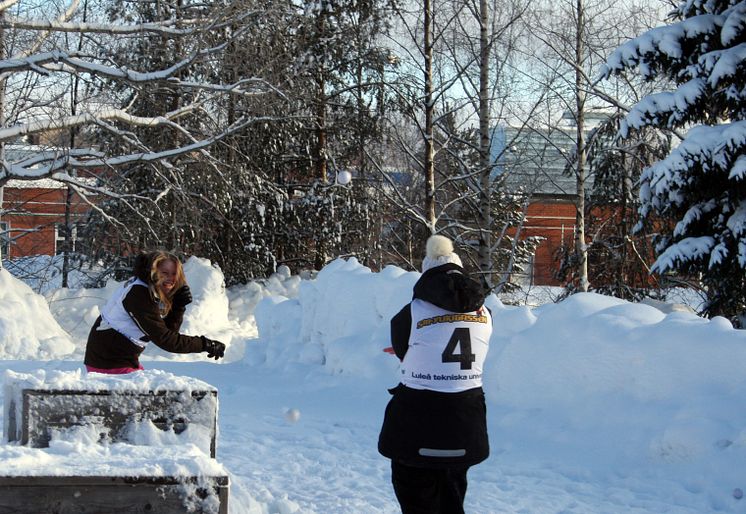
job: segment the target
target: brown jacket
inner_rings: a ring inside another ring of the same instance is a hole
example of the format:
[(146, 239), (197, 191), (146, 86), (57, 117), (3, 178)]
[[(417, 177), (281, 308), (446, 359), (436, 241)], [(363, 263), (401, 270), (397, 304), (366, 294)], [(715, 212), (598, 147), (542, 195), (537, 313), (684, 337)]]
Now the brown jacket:
[[(151, 341), (164, 350), (175, 353), (195, 353), (203, 351), (204, 343), (202, 337), (182, 335), (178, 331), (183, 320), (184, 308), (174, 309), (163, 319), (160, 314), (158, 302), (153, 299), (147, 287), (140, 285), (134, 285), (122, 302), (124, 309)], [(139, 368), (139, 355), (145, 350), (114, 329), (98, 330), (102, 317), (98, 317), (89, 334), (84, 361), (86, 365), (102, 369), (123, 368), (128, 367)]]

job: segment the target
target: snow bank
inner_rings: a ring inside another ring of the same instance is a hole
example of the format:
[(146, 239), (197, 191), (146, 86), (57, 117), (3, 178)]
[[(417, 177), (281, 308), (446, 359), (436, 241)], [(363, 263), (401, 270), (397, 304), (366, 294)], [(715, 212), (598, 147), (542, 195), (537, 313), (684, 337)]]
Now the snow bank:
[[(679, 399), (696, 391), (716, 389), (729, 390), (743, 382), (743, 371), (746, 367), (746, 331), (737, 330), (724, 318), (704, 319), (688, 312), (673, 312), (667, 315), (653, 306), (632, 303), (592, 293), (576, 294), (557, 304), (548, 304), (533, 311), (535, 322), (525, 321), (525, 328), (514, 334), (498, 335), (492, 347), (502, 347), (499, 359), (486, 374), (497, 377), (491, 392), (496, 399), (509, 405), (542, 407), (575, 404), (593, 397), (623, 396), (646, 402)], [(507, 309), (495, 313), (495, 326), (515, 324), (516, 311)]]
[(225, 289), (224, 277), (219, 268), (213, 266), (209, 260), (191, 256), (184, 265), (184, 271), (190, 288), (193, 292), (193, 302), (188, 305), (182, 326), (182, 332), (193, 335), (212, 334), (225, 330), (231, 327), (228, 315), (229, 302)]
[(0, 351), (4, 359), (39, 359), (46, 360), (63, 358), (73, 353), (75, 346), (68, 335), (54, 319), (44, 298), (22, 282), (14, 277), (6, 270), (0, 268)]
[(297, 297), (301, 280), (300, 276), (293, 276), (288, 267), (283, 265), (277, 268), (277, 272), (272, 274), (268, 279), (233, 286), (226, 291), (229, 301), (229, 318), (241, 327), (244, 332), (250, 332), (252, 336), (256, 336), (254, 313), (256, 306), (264, 297), (279, 296), (287, 298)]
[[(691, 312), (672, 310), (667, 314), (659, 308), (592, 293), (575, 294), (562, 302), (545, 304), (537, 308), (505, 306), (493, 295), (485, 303), (493, 310), (494, 330), (486, 366), (487, 392), (491, 400), (505, 405), (541, 407), (562, 404), (566, 405), (611, 395), (620, 395), (639, 401), (671, 400), (688, 391), (736, 387), (742, 380), (742, 370), (746, 368), (746, 331), (737, 331), (723, 318), (703, 319)], [(246, 360), (252, 363), (263, 362), (271, 366), (314, 364), (323, 366), (330, 372), (371, 376), (386, 372), (397, 365), (396, 359), (381, 353), (389, 344), (389, 319), (411, 299), (412, 287), (421, 274), (391, 266), (377, 274), (353, 260), (338, 259), (323, 269), (314, 280), (301, 282), (295, 299), (276, 294), (260, 301), (254, 311), (260, 341), (247, 353)]]

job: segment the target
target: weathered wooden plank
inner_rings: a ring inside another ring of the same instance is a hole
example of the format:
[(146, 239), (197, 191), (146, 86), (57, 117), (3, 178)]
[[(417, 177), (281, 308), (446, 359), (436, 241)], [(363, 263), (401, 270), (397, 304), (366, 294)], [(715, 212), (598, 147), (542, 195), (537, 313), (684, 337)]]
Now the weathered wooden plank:
[(214, 458), (216, 453), (217, 391), (117, 391), (45, 390), (23, 389), (21, 416), (19, 421), (15, 404), (10, 404), (7, 437), (8, 441), (19, 440), (21, 444), (42, 448), (48, 446), (52, 431), (77, 426), (92, 425), (101, 427), (102, 437), (114, 441), (128, 441), (127, 432), (132, 422), (149, 421), (162, 430), (172, 429), (177, 434), (182, 432), (190, 425), (201, 425), (209, 434), (209, 455)]
[(75, 477), (27, 476), (23, 477), (0, 477), (0, 514), (172, 514), (189, 512), (205, 514), (228, 514), (229, 481), (227, 476), (205, 478), (189, 477), (121, 477), (81, 476)]

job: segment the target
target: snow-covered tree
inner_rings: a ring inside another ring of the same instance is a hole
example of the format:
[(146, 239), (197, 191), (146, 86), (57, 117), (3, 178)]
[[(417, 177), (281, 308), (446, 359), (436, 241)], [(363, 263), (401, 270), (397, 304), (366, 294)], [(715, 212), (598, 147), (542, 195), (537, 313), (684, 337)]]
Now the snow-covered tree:
[[(217, 233), (231, 231), (224, 218), (230, 202), (229, 180), (225, 177), (225, 169), (214, 155), (178, 152), (167, 159), (121, 165), (117, 173), (98, 178), (101, 183), (127, 197), (126, 202), (119, 198), (107, 199), (98, 205), (105, 216), (98, 215), (102, 222), (89, 223), (88, 239), (108, 238), (114, 230), (133, 247), (180, 249), (185, 252), (215, 258), (207, 250)], [(122, 67), (147, 70), (167, 69), (178, 64), (184, 54), (194, 54), (203, 45), (216, 45), (231, 39), (224, 31), (219, 37), (199, 33), (173, 38), (158, 33), (142, 35), (112, 44), (107, 57)], [(179, 122), (182, 128), (157, 126), (131, 126), (126, 137), (106, 127), (99, 127), (94, 131), (96, 146), (108, 154), (130, 153), (138, 147), (161, 153), (178, 148), (187, 142), (186, 130), (194, 134), (208, 134), (213, 128), (202, 115), (192, 116), (187, 114)], [(174, 112), (199, 100), (196, 91), (173, 86), (169, 81), (147, 81), (134, 87), (130, 83), (111, 78), (92, 83), (99, 96), (108, 96), (111, 102), (126, 105), (132, 114), (143, 117), (162, 109)], [(205, 16), (207, 7), (215, 9), (217, 5), (179, 0), (165, 0), (157, 2), (111, 2), (106, 9), (108, 23), (162, 24), (169, 20), (178, 25)], [(174, 74), (179, 81), (192, 82), (221, 80), (215, 72), (214, 60), (210, 59), (185, 68)], [(221, 103), (216, 102), (208, 108), (214, 119), (226, 118), (220, 109)], [(112, 258), (119, 258), (121, 250), (112, 248)], [(97, 248), (106, 248), (106, 244), (99, 244)]]
[(620, 129), (622, 138), (649, 125), (685, 131), (682, 142), (665, 158), (645, 170), (641, 178), (641, 213), (648, 221), (661, 227), (656, 247), (659, 254), (652, 269), (660, 274), (673, 273), (695, 278), (699, 276), (707, 290), (706, 314), (726, 316), (743, 325), (746, 304), (746, 42), (746, 0), (686, 0), (671, 13), (671, 24), (653, 29), (621, 46), (608, 58), (603, 77), (635, 68), (644, 78), (653, 79), (665, 74), (675, 85), (675, 89), (646, 96), (630, 111)]
[[(150, 22), (135, 18), (124, 18), (111, 23), (106, 16), (106, 0), (88, 1), (84, 10), (79, 0), (72, 0), (61, 9), (51, 2), (29, 7), (23, 0), (8, 0), (0, 4), (1, 23), (6, 53), (0, 61), (0, 80), (5, 85), (0, 143), (30, 136), (58, 134), (77, 128), (80, 134), (74, 146), (56, 144), (48, 150), (14, 162), (5, 160), (0, 171), (0, 186), (12, 178), (24, 180), (47, 177), (72, 185), (81, 194), (91, 190), (116, 196), (116, 191), (93, 187), (70, 174), (69, 170), (108, 170), (114, 173), (123, 167), (159, 162), (167, 166), (169, 160), (181, 155), (202, 155), (208, 161), (207, 149), (216, 142), (252, 123), (256, 117), (247, 113), (228, 125), (214, 108), (226, 96), (251, 96), (272, 90), (261, 78), (245, 76), (233, 84), (217, 81), (207, 74), (189, 75), (187, 71), (213, 60), (230, 42), (229, 38), (218, 41), (207, 38), (237, 23), (236, 19), (201, 2), (189, 18), (171, 17)], [(143, 58), (140, 63), (122, 57), (116, 51), (134, 40), (157, 38), (164, 44), (163, 51), (173, 53), (170, 65), (159, 66)], [(154, 85), (170, 89), (183, 100), (177, 106), (172, 102), (160, 102), (147, 112), (135, 112), (133, 101)], [(157, 148), (138, 138), (132, 129), (143, 127), (179, 134), (178, 144), (163, 148)], [(75, 112), (60, 107), (71, 79), (78, 76), (84, 85)], [(96, 145), (89, 135), (93, 128), (106, 131), (125, 143), (116, 151)], [(86, 42), (82, 47), (65, 43), (64, 34), (80, 34)], [(241, 19), (245, 32), (251, 13), (243, 13)], [(198, 45), (181, 46), (178, 41), (203, 41)]]
[(634, 137), (623, 140), (616, 139), (619, 125), (625, 113), (618, 111), (589, 133), (588, 141), (588, 169), (594, 180), (586, 205), (585, 221), (590, 241), (588, 249), (588, 265), (593, 291), (631, 300), (639, 300), (643, 297), (662, 294), (660, 288), (655, 288), (649, 273), (653, 252), (648, 230), (631, 231), (639, 223), (639, 178), (644, 168), (665, 156), (670, 149), (670, 138), (655, 128), (649, 127), (635, 133)]

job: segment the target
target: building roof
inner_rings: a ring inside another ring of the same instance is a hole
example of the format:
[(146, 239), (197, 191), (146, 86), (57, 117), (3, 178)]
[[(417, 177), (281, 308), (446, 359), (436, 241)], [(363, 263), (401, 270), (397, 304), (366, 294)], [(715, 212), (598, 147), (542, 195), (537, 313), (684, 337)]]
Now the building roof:
[[(565, 115), (560, 123), (552, 127), (529, 127), (501, 126), (493, 129), (491, 155), (497, 166), (496, 173), (506, 173), (506, 186), (509, 190), (527, 192), (534, 196), (555, 197), (575, 196), (577, 192), (576, 179), (572, 168), (576, 149), (576, 128), (569, 115)], [(608, 118), (609, 114), (604, 112), (586, 112), (587, 126), (586, 134), (593, 128)], [(588, 175), (586, 185), (587, 189), (593, 187), (593, 177)]]
[(533, 195), (543, 195), (566, 196), (576, 194), (576, 180), (571, 170), (567, 172), (575, 151), (575, 138), (574, 129), (559, 128), (547, 129), (538, 129), (507, 127), (502, 127), (495, 130), (501, 132), (493, 137), (493, 157), (498, 163), (497, 173), (506, 173), (506, 187), (510, 190), (527, 192)]

